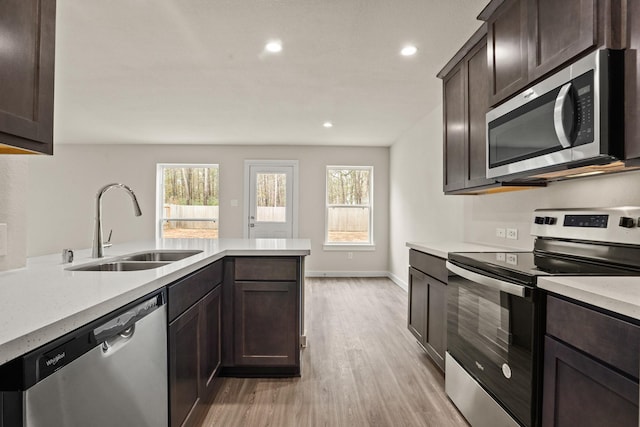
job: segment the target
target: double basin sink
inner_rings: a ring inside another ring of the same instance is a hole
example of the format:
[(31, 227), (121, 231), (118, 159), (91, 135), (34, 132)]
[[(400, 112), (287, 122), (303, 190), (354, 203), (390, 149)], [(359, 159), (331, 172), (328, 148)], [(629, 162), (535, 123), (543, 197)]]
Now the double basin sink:
[(69, 271), (92, 271), (115, 272), (137, 271), (158, 268), (203, 252), (200, 250), (151, 250), (153, 251), (138, 252), (104, 260), (100, 262), (92, 263), (68, 268)]

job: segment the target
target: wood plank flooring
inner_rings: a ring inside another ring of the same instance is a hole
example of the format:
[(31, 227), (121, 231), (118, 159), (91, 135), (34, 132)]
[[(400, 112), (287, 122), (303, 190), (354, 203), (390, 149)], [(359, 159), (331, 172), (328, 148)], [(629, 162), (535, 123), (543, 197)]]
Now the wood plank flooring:
[(302, 354), (302, 377), (286, 379), (248, 379), (224, 378), (221, 388), (212, 403), (203, 425), (208, 426), (290, 427), (309, 426), (354, 427), (385, 426), (464, 426), (468, 425), (444, 393), (444, 378), (417, 343), (406, 327), (407, 293), (387, 279), (349, 279), (307, 278), (306, 283), (306, 323), (308, 343)]

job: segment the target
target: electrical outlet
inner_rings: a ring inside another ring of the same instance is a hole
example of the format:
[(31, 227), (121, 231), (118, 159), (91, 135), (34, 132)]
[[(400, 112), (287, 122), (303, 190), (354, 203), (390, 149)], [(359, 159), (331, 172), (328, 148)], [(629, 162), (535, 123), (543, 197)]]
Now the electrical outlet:
[(4, 256), (7, 255), (7, 224), (0, 224), (0, 256)]
[(515, 228), (508, 228), (506, 231), (506, 238), (508, 239), (512, 239), (517, 240), (518, 238), (518, 230)]
[(516, 254), (510, 253), (508, 254), (506, 254), (506, 263), (509, 264), (513, 265), (517, 265), (518, 261), (518, 257)]
[(496, 237), (501, 238), (505, 238), (506, 232), (504, 228), (496, 228)]
[(353, 259), (353, 252), (348, 252), (347, 254), (347, 258), (349, 259)]

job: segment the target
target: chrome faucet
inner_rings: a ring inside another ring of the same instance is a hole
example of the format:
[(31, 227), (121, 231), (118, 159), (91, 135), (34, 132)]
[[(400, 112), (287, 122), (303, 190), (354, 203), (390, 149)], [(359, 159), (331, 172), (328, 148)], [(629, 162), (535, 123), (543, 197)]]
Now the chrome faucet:
[(135, 216), (141, 216), (142, 214), (141, 210), (134, 192), (127, 185), (116, 183), (109, 184), (101, 188), (96, 195), (96, 203), (95, 220), (94, 235), (92, 253), (92, 258), (100, 258), (104, 256), (103, 249), (104, 249), (102, 233), (102, 223), (101, 219), (102, 215), (102, 206), (101, 199), (104, 193), (113, 188), (121, 188), (128, 192), (128, 193), (132, 199), (134, 207), (134, 212)]

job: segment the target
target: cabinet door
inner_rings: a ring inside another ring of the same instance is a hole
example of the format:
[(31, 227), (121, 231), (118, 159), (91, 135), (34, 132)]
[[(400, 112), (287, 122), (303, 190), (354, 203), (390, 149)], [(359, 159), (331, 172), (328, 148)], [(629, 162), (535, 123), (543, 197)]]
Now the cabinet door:
[(470, 188), (489, 184), (494, 181), (486, 178), (486, 167), (487, 163), (486, 156), (486, 114), (489, 108), (489, 79), (487, 61), (487, 50), (486, 37), (466, 56), (467, 90), (467, 112), (468, 122), (467, 143), (466, 180), (465, 187)]
[(205, 396), (209, 394), (213, 388), (215, 379), (221, 364), (221, 317), (222, 287), (218, 286), (206, 296), (203, 299), (199, 304), (202, 312), (201, 315), (202, 322), (201, 327), (201, 334), (200, 375), (201, 396)]
[(587, 50), (594, 47), (598, 44), (597, 18), (597, 0), (528, 0), (529, 58), (529, 81), (532, 81), (560, 66)]
[(426, 342), (427, 314), (428, 290), (427, 276), (414, 268), (410, 267), (409, 272), (408, 301), (408, 328), (410, 331), (423, 346)]
[(488, 22), (488, 63), (490, 79), (490, 104), (495, 105), (524, 87), (528, 80), (527, 6), (526, 0), (506, 0), (492, 16)]
[(465, 114), (465, 82), (463, 64), (452, 71), (443, 82), (444, 98), (444, 145), (443, 149), (444, 153), (444, 165), (443, 188), (445, 192), (463, 189), (465, 184), (465, 147), (466, 139), (465, 134), (467, 129)]
[(640, 2), (636, 1), (626, 1), (627, 11), (626, 16), (627, 32), (627, 41), (628, 49), (625, 50), (625, 157), (628, 159), (640, 158), (640, 120), (637, 119), (640, 115), (640, 54), (637, 53), (640, 51)]
[(169, 385), (170, 407), (170, 425), (174, 427), (186, 424), (194, 417), (194, 410), (198, 403), (200, 394), (199, 379), (200, 330), (201, 314), (200, 305), (196, 304), (180, 316), (169, 325)]
[(0, 4), (0, 27), (2, 31), (2, 43), (10, 48), (2, 50), (2, 65), (0, 69), (0, 138), (0, 153), (19, 153), (25, 150), (51, 154), (53, 149), (53, 107), (54, 73), (55, 21), (55, 0), (3, 0)]
[(547, 336), (545, 342), (543, 405), (542, 426), (569, 427), (580, 426), (582, 427), (597, 426), (638, 427), (638, 383), (589, 357)]
[(299, 341), (298, 298), (296, 290), (297, 282), (236, 282), (234, 286), (235, 364), (239, 366), (262, 366), (266, 367), (293, 366), (299, 364)]
[(427, 333), (425, 343), (425, 347), (427, 352), (438, 366), (444, 371), (446, 346), (446, 292), (447, 286), (443, 283), (433, 278), (427, 277), (428, 289), (427, 324)]

